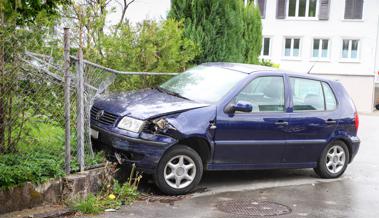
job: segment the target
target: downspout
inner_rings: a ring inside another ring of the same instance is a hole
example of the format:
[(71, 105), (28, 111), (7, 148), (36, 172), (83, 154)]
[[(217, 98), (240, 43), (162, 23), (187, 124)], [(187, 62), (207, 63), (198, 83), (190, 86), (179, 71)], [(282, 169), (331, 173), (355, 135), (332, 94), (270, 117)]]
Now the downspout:
[(377, 69), (375, 68), (379, 67), (378, 54), (379, 50), (378, 52), (379, 48), (379, 16), (378, 14), (377, 28), (376, 41), (375, 46), (376, 44), (375, 49), (375, 53), (374, 58), (375, 56), (374, 63), (374, 71), (375, 75), (377, 73), (376, 71)]
[(374, 90), (372, 98), (373, 98), (374, 105), (375, 107), (376, 101), (375, 97), (376, 91), (376, 82), (377, 76), (379, 80), (379, 74), (378, 76), (379, 70), (379, 62), (378, 58), (379, 48), (379, 16), (378, 14), (377, 26), (377, 30), (375, 46), (374, 64), (373, 68), (374, 74)]

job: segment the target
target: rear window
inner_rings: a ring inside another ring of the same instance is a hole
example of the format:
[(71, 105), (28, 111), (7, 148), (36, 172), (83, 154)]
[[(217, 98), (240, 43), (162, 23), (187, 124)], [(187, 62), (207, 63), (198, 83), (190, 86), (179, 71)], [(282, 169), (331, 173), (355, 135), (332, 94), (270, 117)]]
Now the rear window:
[(293, 111), (316, 111), (335, 110), (337, 106), (336, 99), (332, 90), (327, 83), (315, 80), (300, 78), (295, 78), (291, 77), (290, 81), (292, 89), (293, 107)]
[(323, 82), (322, 83), (325, 96), (326, 110), (335, 110), (337, 106), (337, 102), (334, 94), (331, 88), (327, 83)]

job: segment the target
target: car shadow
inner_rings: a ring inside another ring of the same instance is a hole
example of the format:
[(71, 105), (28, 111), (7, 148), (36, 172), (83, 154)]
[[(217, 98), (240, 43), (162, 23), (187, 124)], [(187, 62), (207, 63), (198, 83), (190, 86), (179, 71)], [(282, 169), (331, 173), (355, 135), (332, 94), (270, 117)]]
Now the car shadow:
[[(294, 181), (302, 179), (306, 179), (310, 180), (319, 178), (312, 169), (278, 169), (274, 170), (256, 170), (234, 171), (205, 171), (201, 181), (197, 188), (191, 194), (200, 193), (222, 189), (223, 187), (227, 187), (231, 188), (236, 187), (252, 185), (260, 183), (261, 184), (272, 182), (287, 181)], [(142, 179), (140, 182), (138, 189), (142, 194), (160, 196), (164, 196), (164, 194), (157, 188), (151, 175), (143, 174)], [(119, 166), (119, 167), (115, 177), (119, 182), (127, 182), (130, 175), (130, 167), (123, 165)]]
[(219, 184), (225, 185), (229, 185), (241, 183), (245, 183), (258, 182), (268, 180), (290, 180), (302, 178), (317, 178), (317, 176), (312, 169), (277, 169), (273, 170), (257, 170), (235, 171), (209, 171), (204, 173), (202, 180), (200, 184), (205, 186), (209, 185), (213, 186)]

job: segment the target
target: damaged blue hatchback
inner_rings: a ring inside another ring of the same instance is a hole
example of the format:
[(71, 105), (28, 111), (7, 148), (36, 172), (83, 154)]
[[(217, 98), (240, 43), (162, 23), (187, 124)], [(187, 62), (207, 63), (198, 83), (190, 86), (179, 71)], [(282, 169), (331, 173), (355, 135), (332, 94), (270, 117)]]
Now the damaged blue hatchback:
[(313, 168), (321, 178), (335, 178), (341, 176), (353, 159), (359, 149), (360, 141), (357, 135), (359, 120), (354, 104), (340, 83), (305, 74), (295, 74), (276, 69), (252, 65), (225, 63), (207, 63), (191, 69), (172, 78), (158, 87), (137, 91), (100, 97), (96, 99), (91, 110), (91, 133), (94, 146), (106, 151), (107, 154), (125, 163), (135, 163), (137, 167), (144, 172), (153, 175), (156, 185), (166, 194), (183, 194), (192, 190), (200, 181), (204, 170), (238, 170), (296, 168)]

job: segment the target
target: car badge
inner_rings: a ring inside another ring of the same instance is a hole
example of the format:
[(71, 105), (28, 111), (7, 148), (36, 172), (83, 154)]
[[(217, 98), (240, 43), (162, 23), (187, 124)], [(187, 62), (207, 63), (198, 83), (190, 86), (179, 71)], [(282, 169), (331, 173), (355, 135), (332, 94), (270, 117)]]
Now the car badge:
[(103, 117), (104, 113), (104, 110), (101, 110), (97, 112), (95, 116), (96, 121), (97, 120), (99, 120)]

